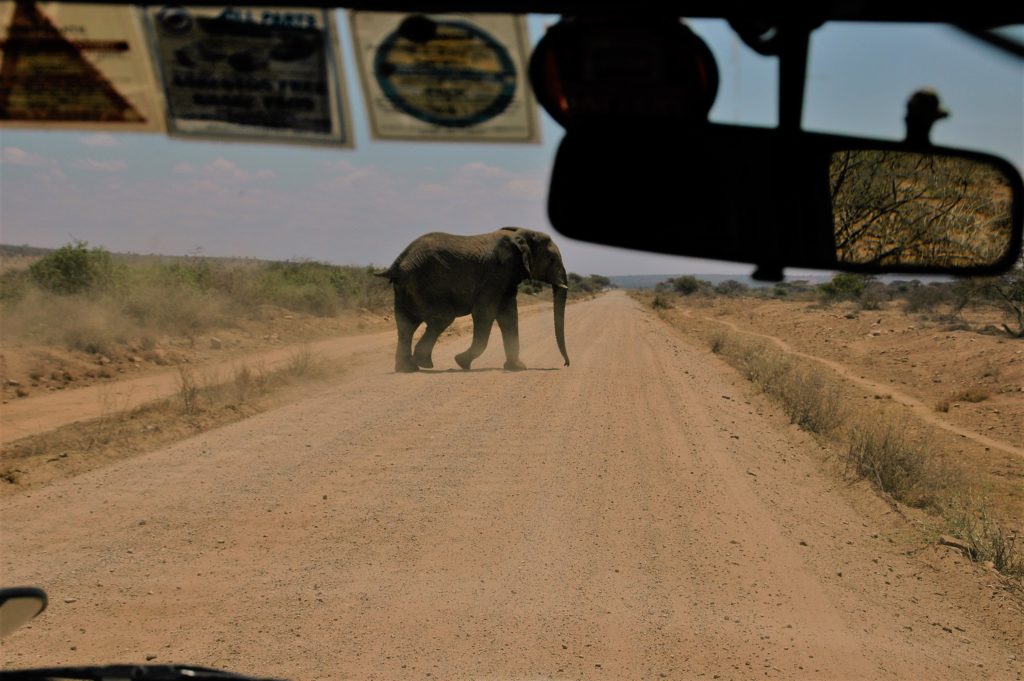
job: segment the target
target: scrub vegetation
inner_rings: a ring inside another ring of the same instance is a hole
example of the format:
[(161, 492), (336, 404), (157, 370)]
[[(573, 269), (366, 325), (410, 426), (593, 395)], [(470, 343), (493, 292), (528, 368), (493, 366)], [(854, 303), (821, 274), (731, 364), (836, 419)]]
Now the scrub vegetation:
[[(117, 255), (78, 241), (36, 258), (28, 267), (6, 269), (0, 276), (0, 306), (4, 322), (3, 341), (30, 342), (93, 353), (109, 353), (115, 345), (139, 339), (143, 346), (152, 344), (155, 337), (165, 335), (188, 336), (213, 329), (234, 327), (239, 319), (259, 319), (268, 307), (321, 317), (353, 309), (384, 310), (391, 304), (388, 282), (373, 276), (373, 268), (339, 266), (313, 261), (280, 262), (200, 257), (176, 257)], [(4, 259), (18, 255), (18, 249), (5, 247)]]
[[(866, 480), (891, 499), (923, 513), (933, 534), (978, 562), (991, 565), (1020, 586), (1024, 577), (1024, 543), (1021, 539), (1019, 482), (1024, 471), (1015, 455), (1002, 455), (986, 440), (966, 452), (961, 436), (943, 439), (923, 411), (960, 429), (1020, 448), (1019, 418), (1024, 411), (1024, 361), (1018, 339), (1024, 334), (1024, 263), (1003, 276), (944, 281), (888, 280), (843, 272), (824, 282), (794, 281), (756, 287), (736, 281), (713, 284), (693, 276), (674, 277), (639, 297), (660, 314), (734, 366), (762, 392), (777, 401), (792, 422), (814, 435), (834, 453), (847, 473)], [(904, 395), (902, 407), (887, 392), (887, 384)], [(918, 409), (907, 409), (907, 398), (923, 405)]]

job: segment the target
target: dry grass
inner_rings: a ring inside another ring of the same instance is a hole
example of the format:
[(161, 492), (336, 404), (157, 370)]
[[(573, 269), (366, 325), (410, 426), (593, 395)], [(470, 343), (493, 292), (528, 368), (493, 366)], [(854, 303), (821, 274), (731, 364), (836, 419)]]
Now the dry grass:
[(0, 309), (3, 343), (17, 342), (61, 347), (93, 353), (108, 354), (119, 344), (165, 335), (188, 336), (212, 329), (232, 328), (267, 305), (326, 318), (348, 309), (386, 309), (390, 302), (390, 285), (367, 268), (343, 267), (313, 262), (228, 261), (209, 258), (176, 258), (115, 256), (98, 249), (105, 265), (104, 276), (75, 287), (57, 287), (25, 270), (10, 270), (0, 274)]
[(850, 426), (846, 434), (846, 447), (845, 456), (847, 467), (861, 477), (868, 479), (879, 489), (896, 499), (915, 506), (925, 506), (932, 499), (934, 490), (926, 490), (927, 455), (920, 445), (907, 438), (907, 423), (903, 420), (886, 414), (861, 414)]
[(182, 413), (187, 416), (194, 416), (198, 413), (199, 387), (195, 379), (193, 372), (187, 367), (179, 367), (179, 388), (178, 392), (181, 402)]
[(654, 296), (650, 303), (651, 307), (655, 309), (670, 309), (674, 307), (670, 300), (669, 296), (658, 293)]
[(946, 504), (943, 515), (953, 535), (968, 545), (970, 558), (978, 562), (989, 563), (1001, 573), (1024, 580), (1024, 545), (1017, 534), (1002, 527), (992, 519), (984, 501), (968, 497), (958, 497)]
[(118, 409), (113, 405), (99, 418), (66, 426), (53, 431), (15, 441), (0, 450), (0, 479), (11, 487), (42, 482), (55, 476), (74, 474), (168, 444), (203, 431), (242, 419), (268, 409), (280, 399), (279, 393), (334, 374), (341, 369), (318, 357), (307, 347), (294, 354), (288, 363), (278, 369), (268, 370), (260, 366), (239, 365), (226, 381), (212, 375), (198, 376), (191, 368), (180, 368), (178, 390), (173, 397), (153, 402), (134, 409)]
[[(736, 332), (717, 331), (710, 336), (710, 349), (736, 367), (763, 392), (778, 401), (792, 422), (837, 446), (850, 473), (870, 481), (876, 488), (898, 501), (930, 511), (940, 524), (971, 547), (970, 557), (977, 562), (990, 562), (999, 572), (1018, 580), (1024, 579), (1024, 545), (1017, 536), (995, 521), (988, 511), (989, 505), (982, 493), (966, 494), (967, 484), (961, 471), (930, 451), (927, 443), (911, 438), (907, 422), (884, 408), (855, 408), (842, 402), (835, 378), (819, 366), (792, 357), (763, 341), (752, 340)], [(949, 399), (979, 401), (991, 394), (982, 388), (960, 392)], [(941, 411), (949, 410), (949, 402), (945, 399), (935, 407)]]
[(307, 377), (316, 374), (319, 368), (319, 360), (308, 345), (300, 348), (291, 354), (287, 365), (286, 370), (292, 377)]
[(990, 389), (978, 386), (974, 386), (957, 392), (949, 397), (949, 401), (954, 402), (961, 402), (978, 403), (987, 400), (992, 394)]
[(826, 435), (832, 432), (842, 424), (845, 415), (839, 407), (839, 396), (836, 387), (826, 380), (823, 373), (813, 368), (794, 363), (787, 355), (763, 342), (747, 340), (736, 334), (719, 333), (712, 336), (710, 349), (717, 354), (722, 354), (762, 391), (778, 400), (793, 423), (811, 432)]

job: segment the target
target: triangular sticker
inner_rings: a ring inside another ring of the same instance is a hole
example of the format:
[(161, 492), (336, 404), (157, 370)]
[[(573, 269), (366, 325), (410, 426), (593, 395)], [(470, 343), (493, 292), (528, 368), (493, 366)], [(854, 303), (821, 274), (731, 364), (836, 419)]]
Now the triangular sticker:
[(84, 56), (83, 52), (124, 52), (129, 49), (127, 41), (72, 41), (67, 39), (39, 9), (34, 2), (17, 2), (6, 38), (0, 45), (3, 52), (3, 60), (0, 66), (0, 120), (51, 122), (144, 123), (145, 119), (114, 87), (104, 75)]

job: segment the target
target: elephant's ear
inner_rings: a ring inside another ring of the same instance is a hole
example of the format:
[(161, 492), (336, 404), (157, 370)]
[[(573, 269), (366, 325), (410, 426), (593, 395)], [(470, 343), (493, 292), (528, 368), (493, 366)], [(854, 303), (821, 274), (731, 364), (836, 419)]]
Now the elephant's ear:
[(532, 256), (529, 244), (522, 235), (516, 234), (502, 238), (499, 245), (500, 252), (499, 259), (502, 263), (510, 262), (516, 259), (521, 260), (528, 278), (532, 276)]

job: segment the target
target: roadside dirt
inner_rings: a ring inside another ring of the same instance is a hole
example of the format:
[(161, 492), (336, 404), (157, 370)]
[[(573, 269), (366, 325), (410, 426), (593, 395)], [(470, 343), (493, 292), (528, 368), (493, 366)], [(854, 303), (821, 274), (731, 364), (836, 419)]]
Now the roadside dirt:
[[(1024, 393), (1016, 386), (1024, 384), (1024, 342), (962, 330), (947, 330), (949, 322), (933, 322), (920, 316), (907, 316), (901, 310), (858, 311), (840, 305), (826, 310), (806, 302), (696, 297), (675, 299), (673, 309), (659, 310), (660, 315), (692, 338), (706, 343), (714, 332), (727, 329), (768, 341), (793, 357), (820, 364), (841, 379), (845, 400), (890, 402), (904, 417), (908, 434), (925, 444), (930, 456), (962, 472), (961, 494), (987, 497), (990, 510), (1011, 530), (1024, 533), (1024, 446), (1019, 445), (1024, 422)], [(971, 388), (986, 396), (982, 402), (951, 401), (948, 410), (936, 409), (938, 403)]]
[[(907, 314), (892, 303), (879, 310), (856, 310), (851, 303), (824, 309), (806, 302), (719, 298), (707, 303), (682, 299), (680, 303), (695, 311), (731, 322), (735, 328), (771, 336), (798, 352), (819, 357), (842, 369), (851, 378), (921, 408), (919, 416), (988, 438), (987, 446), (1003, 448), (1024, 458), (1024, 341), (998, 333), (990, 335), (962, 329), (947, 321), (933, 321), (925, 314)], [(968, 391), (974, 391), (976, 402), (957, 397)]]
[(924, 544), (902, 517), (862, 485), (838, 481), (820, 448), (720, 360), (617, 292), (571, 307), (566, 321), (571, 367), (562, 369), (548, 315), (529, 315), (522, 323), (524, 359), (533, 371), (504, 373), (498, 339), (470, 372), (457, 371), (451, 358), (463, 341), (444, 338), (437, 349), (438, 369), (408, 376), (391, 373), (391, 340), (354, 357), (343, 381), (317, 395), (168, 447), (9, 498), (3, 506), (0, 557), (4, 583), (42, 585), (52, 597), (47, 613), (0, 644), (3, 667), (121, 661), (188, 662), (296, 679), (779, 678), (783, 679), (1024, 679), (1024, 608), (992, 572), (971, 564), (953, 549)]
[[(271, 371), (289, 362), (296, 352), (308, 352), (320, 360), (333, 363), (344, 362), (355, 355), (394, 341), (394, 324), (389, 315), (363, 311), (328, 319), (279, 311), (264, 312), (264, 321), (247, 325), (247, 330), (223, 330), (197, 338), (164, 339), (163, 347), (137, 353), (130, 345), (111, 355), (117, 359), (43, 346), (8, 346), (0, 354), (0, 367), (5, 367), (6, 376), (18, 376), (22, 379), (0, 377), (5, 397), (0, 408), (0, 445), (77, 422), (119, 414), (174, 394), (180, 387), (182, 367), (206, 385), (228, 378), (241, 365)], [(521, 296), (520, 308), (525, 315), (551, 307), (542, 296)], [(450, 336), (463, 334), (472, 325), (468, 317), (457, 320), (446, 333)], [(33, 389), (19, 399), (14, 392), (27, 384)]]
[[(125, 385), (138, 386), (127, 392), (137, 394), (142, 390), (150, 391), (142, 399), (152, 393), (151, 386), (164, 384), (161, 376), (177, 375), (175, 367), (186, 366), (195, 370), (241, 363), (251, 356), (268, 356), (272, 360), (286, 352), (282, 348), (347, 335), (357, 335), (384, 331), (394, 325), (389, 314), (364, 310), (352, 311), (329, 317), (318, 317), (263, 305), (252, 313), (253, 319), (238, 319), (234, 328), (215, 329), (199, 335), (175, 337), (165, 336), (149, 341), (128, 341), (111, 348), (105, 353), (91, 353), (50, 346), (5, 341), (0, 354), (0, 397), (3, 403), (2, 411), (14, 413), (25, 409), (34, 410), (38, 398), (64, 394), (91, 387), (118, 386), (112, 393), (116, 396), (125, 394)], [(32, 430), (9, 433), (0, 432), (0, 441), (6, 442), (36, 431), (37, 425)], [(104, 401), (99, 398), (85, 399), (78, 396), (75, 409), (80, 410), (84, 404)], [(53, 404), (62, 403), (58, 397)]]

